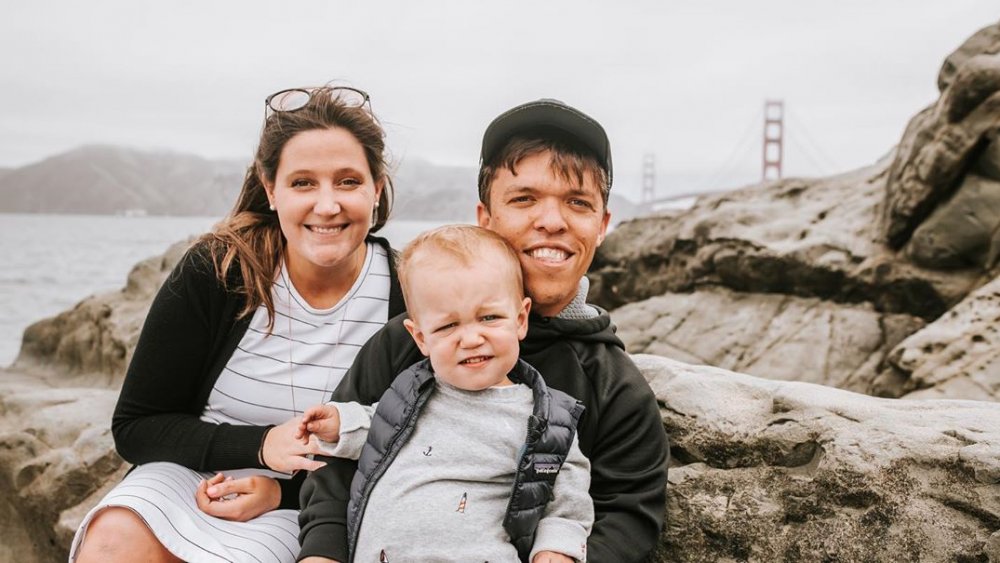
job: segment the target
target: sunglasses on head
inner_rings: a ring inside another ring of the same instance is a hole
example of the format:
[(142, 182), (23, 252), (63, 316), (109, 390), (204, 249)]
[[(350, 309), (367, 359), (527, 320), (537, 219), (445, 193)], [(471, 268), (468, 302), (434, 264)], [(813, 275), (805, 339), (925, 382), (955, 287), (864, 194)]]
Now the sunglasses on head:
[(352, 87), (342, 86), (332, 86), (327, 85), (318, 87), (301, 87), (282, 90), (269, 95), (265, 100), (265, 120), (268, 110), (276, 113), (297, 111), (304, 107), (317, 95), (324, 95), (348, 107), (361, 107), (368, 106), (368, 112), (371, 113), (370, 97), (366, 92)]

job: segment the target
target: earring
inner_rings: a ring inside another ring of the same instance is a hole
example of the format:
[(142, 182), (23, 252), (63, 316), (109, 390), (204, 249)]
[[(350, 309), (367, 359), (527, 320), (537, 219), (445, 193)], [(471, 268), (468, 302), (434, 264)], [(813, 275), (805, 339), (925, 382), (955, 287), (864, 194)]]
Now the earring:
[(276, 209), (272, 202), (270, 205), (269, 203), (269, 210), (271, 211), (275, 211)]

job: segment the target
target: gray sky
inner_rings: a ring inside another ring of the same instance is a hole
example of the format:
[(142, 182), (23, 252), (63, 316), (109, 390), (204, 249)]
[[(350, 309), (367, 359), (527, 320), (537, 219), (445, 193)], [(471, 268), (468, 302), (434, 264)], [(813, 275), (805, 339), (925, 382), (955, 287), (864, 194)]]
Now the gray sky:
[(196, 153), (211, 158), (250, 159), (259, 130), (265, 96), (278, 89), (342, 79), (371, 93), (374, 110), (386, 124), (395, 161), (418, 157), (440, 163), (476, 165), (481, 131), (496, 114), (518, 103), (541, 97), (560, 98), (601, 120), (611, 136), (616, 168), (616, 191), (638, 200), (642, 154), (656, 153), (659, 195), (752, 183), (759, 178), (763, 101), (779, 97), (786, 102), (785, 175), (823, 175), (872, 163), (897, 142), (909, 118), (937, 98), (936, 79), (942, 60), (976, 30), (1000, 20), (996, 0), (871, 0), (663, 1), (507, 0), (492, 2), (425, 0), (374, 1), (298, 0), (286, 2), (250, 0), (145, 2), (132, 0), (76, 2), (2, 0), (5, 17), (0, 22), (0, 166), (20, 166), (85, 143), (104, 143)]

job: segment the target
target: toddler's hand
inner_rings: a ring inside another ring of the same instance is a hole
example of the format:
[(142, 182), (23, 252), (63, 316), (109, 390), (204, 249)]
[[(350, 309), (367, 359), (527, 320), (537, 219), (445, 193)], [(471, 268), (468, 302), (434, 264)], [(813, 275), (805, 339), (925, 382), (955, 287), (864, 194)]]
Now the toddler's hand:
[(309, 408), (304, 413), (297, 429), (296, 438), (302, 440), (303, 444), (308, 443), (310, 435), (314, 435), (322, 441), (331, 442), (339, 442), (340, 420), (339, 410), (334, 405), (318, 405)]

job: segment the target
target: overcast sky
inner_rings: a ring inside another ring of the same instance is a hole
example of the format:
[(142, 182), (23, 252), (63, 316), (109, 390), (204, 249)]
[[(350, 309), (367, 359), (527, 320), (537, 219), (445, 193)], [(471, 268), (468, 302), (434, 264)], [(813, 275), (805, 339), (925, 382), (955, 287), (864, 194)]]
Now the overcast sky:
[(249, 159), (257, 140), (266, 95), (283, 88), (342, 79), (371, 93), (374, 110), (386, 124), (395, 161), (417, 158), (448, 164), (476, 165), (482, 131), (495, 115), (515, 104), (540, 97), (560, 98), (602, 121), (611, 137), (616, 169), (616, 191), (638, 200), (643, 153), (655, 153), (659, 195), (739, 185), (759, 180), (763, 105), (769, 97), (786, 101), (785, 175), (823, 175), (872, 163), (896, 144), (909, 118), (937, 98), (936, 79), (942, 60), (975, 31), (1000, 19), (997, 0), (875, 0), (661, 1), (505, 0), (495, 2), (404, 0), (392, 2), (327, 0), (135, 1), (5, 0), (0, 28), (0, 166), (17, 167), (90, 142), (189, 152), (212, 158)]

